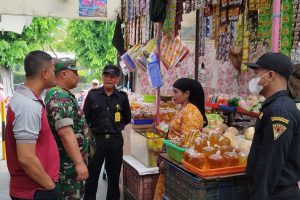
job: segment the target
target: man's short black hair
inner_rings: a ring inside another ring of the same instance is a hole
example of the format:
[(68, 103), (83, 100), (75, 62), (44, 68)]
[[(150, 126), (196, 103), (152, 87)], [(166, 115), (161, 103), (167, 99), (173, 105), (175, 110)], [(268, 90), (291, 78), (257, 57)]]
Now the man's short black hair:
[(40, 70), (45, 67), (45, 63), (48, 62), (52, 61), (52, 57), (47, 53), (43, 51), (38, 50), (36, 51), (32, 51), (27, 54), (24, 61), (24, 66), (26, 77), (32, 77), (39, 73)]

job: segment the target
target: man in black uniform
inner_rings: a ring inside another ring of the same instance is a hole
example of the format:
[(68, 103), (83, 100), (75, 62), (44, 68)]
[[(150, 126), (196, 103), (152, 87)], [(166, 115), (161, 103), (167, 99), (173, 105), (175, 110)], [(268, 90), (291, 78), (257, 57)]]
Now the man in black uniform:
[(120, 78), (120, 69), (113, 65), (108, 65), (104, 68), (102, 76), (103, 82), (103, 87), (91, 90), (87, 95), (83, 109), (90, 128), (96, 139), (96, 152), (91, 161), (88, 167), (90, 176), (86, 182), (85, 193), (85, 200), (96, 200), (96, 196), (99, 176), (105, 158), (105, 167), (107, 171), (108, 181), (107, 200), (120, 200), (119, 179), (122, 162), (123, 152), (123, 138), (121, 132), (130, 121), (131, 117), (131, 112), (128, 98), (126, 93), (117, 90), (115, 86), (118, 82)]
[(267, 199), (286, 200), (300, 200), (300, 191), (297, 183), (300, 179), (300, 112), (296, 107), (295, 103), (289, 96), (287, 89), (287, 80), (292, 71), (292, 63), (288, 57), (280, 53), (266, 53), (255, 63), (247, 63), (248, 67), (254, 69), (254, 76), (249, 83), (249, 88), (252, 94), (256, 95), (259, 94), (263, 95), (266, 99), (261, 109), (260, 115), (255, 126), (255, 133), (248, 160), (247, 168), (246, 172), (249, 178), (249, 183), (250, 189), (249, 194), (251, 200), (263, 200)]

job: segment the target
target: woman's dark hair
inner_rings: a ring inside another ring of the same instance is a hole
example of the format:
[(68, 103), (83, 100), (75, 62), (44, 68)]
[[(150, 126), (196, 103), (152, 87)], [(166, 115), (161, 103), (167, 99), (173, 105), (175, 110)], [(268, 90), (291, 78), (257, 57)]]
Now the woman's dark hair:
[(182, 91), (183, 92), (189, 91), (190, 92), (189, 97), (189, 102), (196, 106), (199, 110), (201, 113), (203, 117), (203, 127), (207, 126), (208, 122), (208, 121), (205, 114), (205, 103), (204, 105), (205, 98), (204, 91), (201, 85), (198, 81), (188, 78), (179, 78), (173, 85), (173, 87), (178, 89)]

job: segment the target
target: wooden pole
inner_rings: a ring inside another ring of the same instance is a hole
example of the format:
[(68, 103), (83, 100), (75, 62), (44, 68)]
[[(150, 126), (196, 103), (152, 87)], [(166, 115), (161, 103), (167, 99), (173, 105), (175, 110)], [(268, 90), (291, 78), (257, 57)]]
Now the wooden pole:
[[(157, 41), (157, 56), (159, 65), (160, 67), (161, 47), (160, 49), (161, 39), (161, 27), (162, 25), (159, 21), (157, 24), (157, 33), (156, 37)], [(158, 125), (159, 127), (160, 121), (160, 88), (157, 88), (156, 91), (156, 123), (155, 121), (157, 127)]]

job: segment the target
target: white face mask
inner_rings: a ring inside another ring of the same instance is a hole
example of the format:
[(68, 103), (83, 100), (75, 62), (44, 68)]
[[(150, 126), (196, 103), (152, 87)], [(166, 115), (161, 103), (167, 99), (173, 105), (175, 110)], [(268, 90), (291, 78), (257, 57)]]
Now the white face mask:
[(262, 86), (258, 84), (263, 76), (264, 76), (268, 73), (270, 72), (268, 72), (266, 73), (260, 77), (252, 78), (249, 83), (249, 89), (251, 93), (251, 94), (256, 95), (256, 96), (260, 94), (260, 93), (263, 89), (269, 82), (267, 83), (263, 86)]

